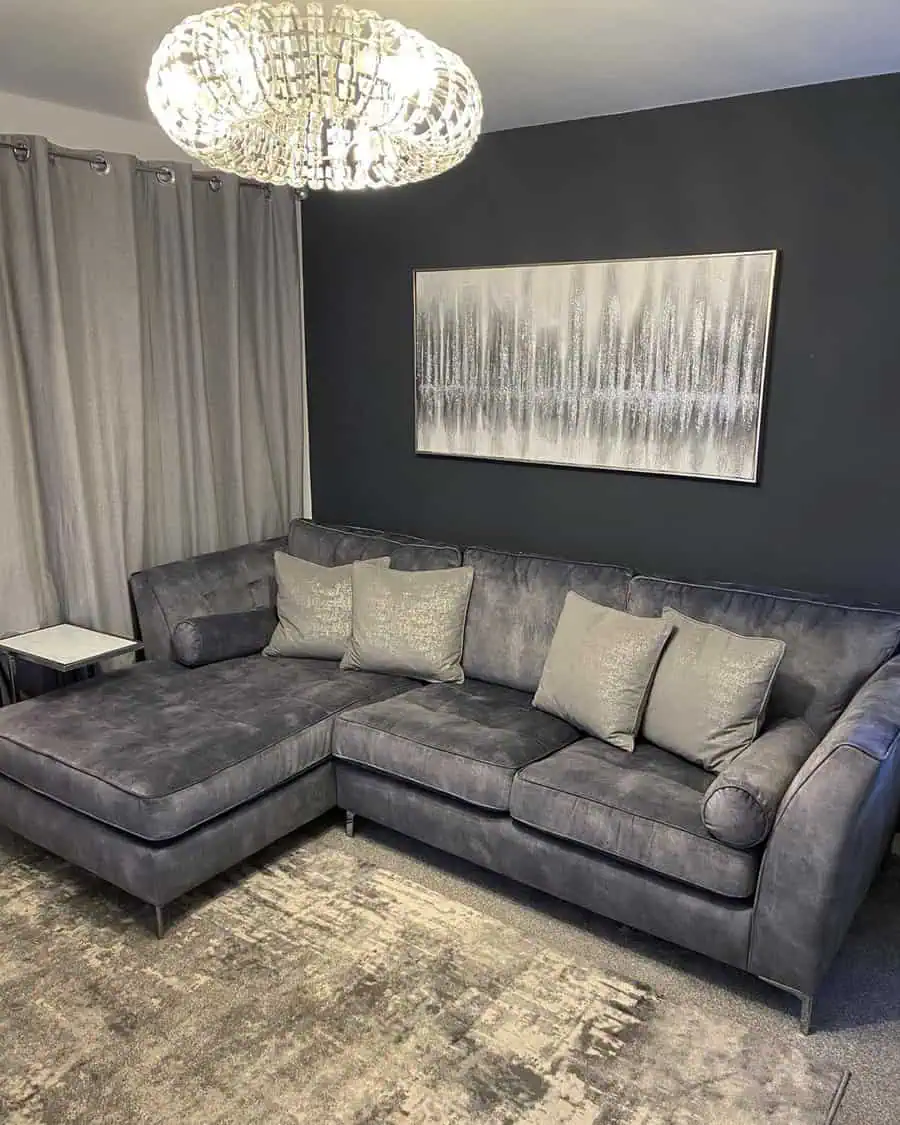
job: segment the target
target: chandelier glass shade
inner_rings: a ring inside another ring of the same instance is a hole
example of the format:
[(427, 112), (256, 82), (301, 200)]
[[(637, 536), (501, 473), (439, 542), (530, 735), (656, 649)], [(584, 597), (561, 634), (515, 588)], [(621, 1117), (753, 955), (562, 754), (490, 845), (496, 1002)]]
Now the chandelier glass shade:
[(338, 190), (393, 186), (423, 180), (447, 171), (465, 158), (481, 132), (482, 104), (478, 83), (462, 59), (413, 30), (377, 14), (338, 5), (327, 19), (320, 4), (308, 3), (304, 11), (291, 3), (230, 4), (186, 19), (165, 37), (153, 57), (146, 91), (150, 107), (166, 134), (191, 156), (211, 167), (268, 183)]

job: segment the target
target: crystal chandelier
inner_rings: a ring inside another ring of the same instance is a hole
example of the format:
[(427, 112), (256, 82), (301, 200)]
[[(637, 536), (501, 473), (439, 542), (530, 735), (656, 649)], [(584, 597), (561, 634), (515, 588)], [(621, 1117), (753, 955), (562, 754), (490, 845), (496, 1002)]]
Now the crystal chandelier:
[(337, 190), (381, 187), (416, 182), (442, 173), (465, 159), (479, 135), (483, 112), (480, 91), (474, 76), (459, 57), (398, 22), (339, 4), (326, 21), (321, 4), (309, 2), (304, 13), (292, 3), (256, 3), (227, 5), (184, 20), (165, 37), (153, 57), (147, 87), (149, 106), (168, 136), (193, 157), (214, 168), (268, 183)]

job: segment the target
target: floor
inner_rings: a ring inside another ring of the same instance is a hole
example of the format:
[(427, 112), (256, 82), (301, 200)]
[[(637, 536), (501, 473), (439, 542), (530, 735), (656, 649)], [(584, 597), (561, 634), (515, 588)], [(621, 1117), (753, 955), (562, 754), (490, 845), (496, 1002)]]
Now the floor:
[[(535, 939), (566, 951), (573, 958), (601, 964), (611, 971), (646, 984), (674, 1004), (682, 997), (730, 1011), (734, 1018), (757, 1030), (760, 1037), (795, 1042), (798, 1035), (797, 1001), (743, 973), (570, 906), (357, 818), (357, 835), (349, 840), (339, 823), (329, 818), (278, 846), (350, 850), (526, 932)], [(900, 1125), (900, 857), (894, 855), (879, 876), (817, 1000), (814, 1016), (815, 1033), (803, 1042), (810, 1055), (852, 1071), (852, 1080), (835, 1125)]]

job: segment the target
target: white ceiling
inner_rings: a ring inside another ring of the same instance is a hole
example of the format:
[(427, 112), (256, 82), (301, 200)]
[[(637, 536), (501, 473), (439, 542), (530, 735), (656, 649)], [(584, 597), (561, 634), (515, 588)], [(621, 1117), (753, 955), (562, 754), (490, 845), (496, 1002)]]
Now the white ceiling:
[[(900, 0), (379, 0), (369, 0), (383, 15), (399, 19), (462, 55), (483, 85), (487, 129), (500, 129), (900, 70)], [(218, 0), (0, 0), (0, 89), (138, 120), (149, 120), (142, 88), (151, 54), (164, 33), (186, 15), (215, 5)]]

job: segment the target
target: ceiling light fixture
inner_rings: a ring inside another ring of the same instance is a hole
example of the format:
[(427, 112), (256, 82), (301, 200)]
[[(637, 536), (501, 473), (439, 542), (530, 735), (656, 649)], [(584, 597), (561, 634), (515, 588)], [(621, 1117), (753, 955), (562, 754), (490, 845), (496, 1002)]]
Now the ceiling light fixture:
[(269, 183), (338, 190), (394, 186), (423, 180), (444, 172), (461, 162), (473, 147), (481, 128), (482, 104), (478, 83), (461, 59), (415, 31), (375, 13), (338, 5), (326, 21), (321, 4), (309, 2), (304, 13), (292, 3), (254, 3), (223, 6), (184, 20), (165, 37), (153, 57), (147, 87), (149, 105), (167, 135), (193, 157), (214, 168)]

